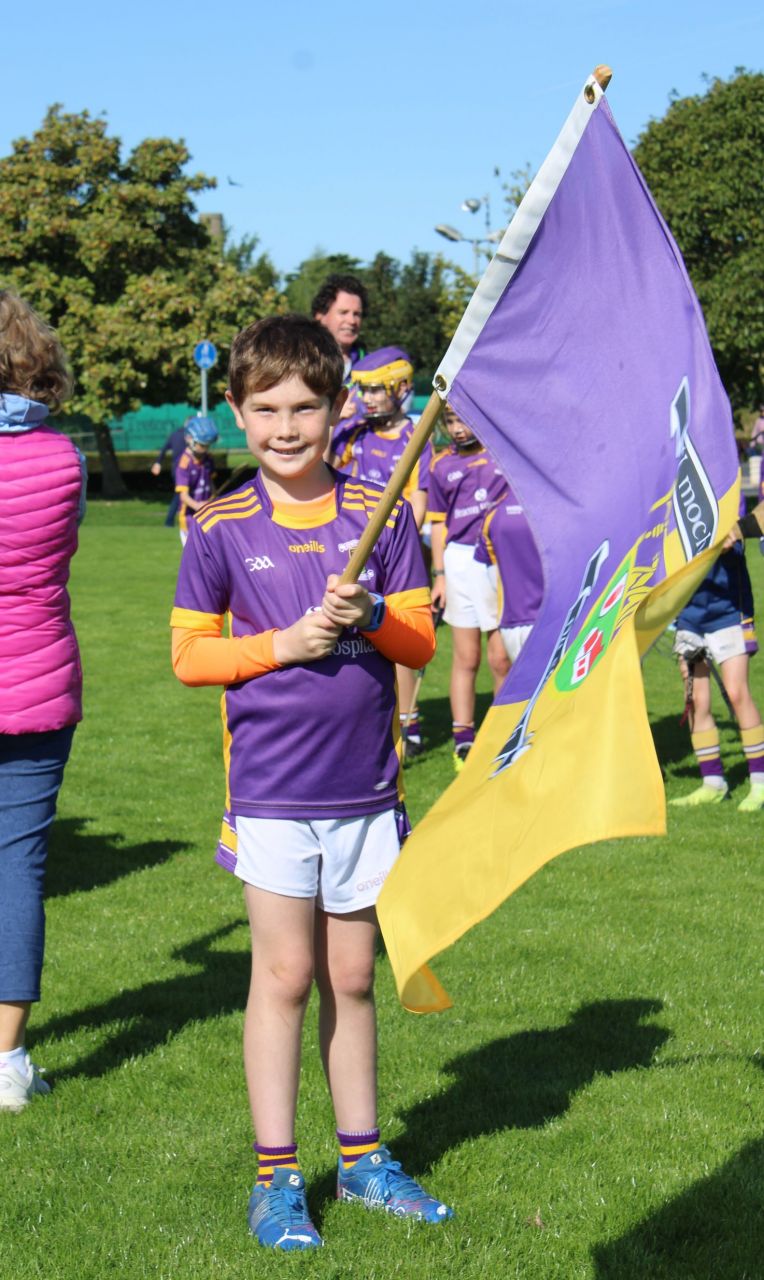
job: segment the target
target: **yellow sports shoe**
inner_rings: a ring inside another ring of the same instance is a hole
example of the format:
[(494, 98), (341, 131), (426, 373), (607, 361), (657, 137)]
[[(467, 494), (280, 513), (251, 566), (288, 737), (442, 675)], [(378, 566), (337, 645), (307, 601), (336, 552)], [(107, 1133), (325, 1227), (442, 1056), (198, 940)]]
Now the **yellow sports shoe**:
[(704, 784), (687, 795), (668, 800), (669, 805), (676, 807), (692, 807), (719, 803), (725, 799), (728, 793), (728, 787), (726, 781), (722, 787), (717, 787)]
[(739, 812), (757, 812), (764, 809), (764, 784), (752, 783), (748, 794), (737, 806)]

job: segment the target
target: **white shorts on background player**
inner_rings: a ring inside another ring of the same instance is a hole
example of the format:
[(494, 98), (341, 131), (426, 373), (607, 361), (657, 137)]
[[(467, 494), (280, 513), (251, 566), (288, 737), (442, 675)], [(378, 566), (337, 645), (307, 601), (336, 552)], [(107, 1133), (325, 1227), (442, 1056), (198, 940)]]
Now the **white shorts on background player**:
[(450, 626), (466, 628), (477, 628), (484, 632), (490, 632), (498, 628), (498, 595), (496, 581), (495, 566), (488, 566), (474, 560), (474, 546), (452, 542), (446, 545), (444, 552), (444, 563), (446, 594), (444, 619)]
[(499, 629), (507, 655), (512, 663), (516, 661), (532, 630), (532, 625), (507, 627)]
[(318, 907), (327, 912), (345, 914), (374, 905), (384, 882), (400, 851), (400, 847), (394, 809), (361, 817), (300, 820), (259, 818), (236, 816), (237, 845), (236, 876), (246, 883), (269, 892), (296, 898), (315, 898)]
[(687, 630), (677, 630), (673, 648), (674, 653), (681, 657), (695, 654), (701, 649), (709, 653), (713, 662), (718, 665), (731, 658), (747, 654), (746, 642), (743, 627), (738, 624), (712, 632), (700, 634)]

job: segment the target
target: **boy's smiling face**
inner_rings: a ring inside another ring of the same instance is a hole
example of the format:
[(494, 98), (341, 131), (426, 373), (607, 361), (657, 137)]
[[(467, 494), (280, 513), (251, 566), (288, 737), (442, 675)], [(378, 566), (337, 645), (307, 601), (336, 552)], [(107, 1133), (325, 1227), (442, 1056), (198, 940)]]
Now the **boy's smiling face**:
[(329, 474), (322, 459), (329, 441), (331, 427), (337, 420), (346, 393), (342, 392), (333, 406), (326, 395), (316, 395), (299, 376), (293, 376), (266, 390), (248, 392), (239, 406), (235, 403), (230, 392), (225, 393), (238, 427), (245, 432), (248, 448), (260, 465), (266, 488), (272, 498), (287, 501), (311, 500), (316, 484), (325, 486)]

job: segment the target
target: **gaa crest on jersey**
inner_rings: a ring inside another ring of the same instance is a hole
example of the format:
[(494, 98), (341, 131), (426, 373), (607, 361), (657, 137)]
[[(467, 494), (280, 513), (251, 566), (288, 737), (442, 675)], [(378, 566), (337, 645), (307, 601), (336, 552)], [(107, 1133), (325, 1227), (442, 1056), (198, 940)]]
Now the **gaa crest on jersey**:
[(715, 541), (719, 515), (718, 503), (710, 480), (690, 436), (691, 407), (689, 381), (685, 375), (670, 406), (670, 435), (674, 439), (678, 464), (672, 504), (677, 528), (686, 559), (691, 560)]
[(245, 557), (244, 564), (250, 572), (257, 572), (268, 569), (272, 569), (276, 566), (269, 556), (264, 555)]

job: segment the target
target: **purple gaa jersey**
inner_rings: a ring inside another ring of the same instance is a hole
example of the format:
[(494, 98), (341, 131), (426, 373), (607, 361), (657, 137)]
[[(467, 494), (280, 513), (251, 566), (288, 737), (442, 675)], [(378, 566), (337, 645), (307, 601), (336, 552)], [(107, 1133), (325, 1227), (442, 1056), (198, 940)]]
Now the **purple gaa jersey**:
[[(414, 430), (414, 424), (408, 417), (400, 425), (389, 431), (377, 431), (365, 420), (352, 418), (344, 426), (341, 422), (334, 436), (333, 447), (336, 466), (356, 479), (368, 481), (382, 486), (386, 485)], [(432, 451), (431, 442), (428, 440), (403, 490), (403, 496), (408, 498), (416, 490), (427, 490)]]
[(510, 488), (497, 504), (485, 517), (481, 534), (475, 549), (475, 559), (482, 563), (497, 565), (501, 585), (502, 607), (500, 628), (532, 625), (535, 621), (542, 601), (544, 585), (542, 563), (524, 510)]
[(506, 488), (506, 480), (485, 448), (472, 451), (459, 451), (452, 444), (434, 459), (431, 465), (427, 519), (446, 522), (446, 544), (453, 542), (474, 546), (479, 537), (484, 517)]
[[(330, 655), (312, 663), (289, 665), (225, 688), (223, 700), (224, 748), (228, 770), (228, 810), (234, 816), (302, 819), (359, 816), (391, 809), (399, 801), (398, 723), (394, 667), (357, 628), (345, 628)], [(220, 627), (222, 615), (229, 613), (231, 636), (246, 636), (286, 628), (321, 603), (329, 573), (342, 573), (380, 497), (380, 490), (337, 474), (334, 493), (318, 512), (314, 503), (299, 518), (299, 506), (274, 508), (258, 473), (252, 482), (209, 504), (191, 524), (180, 567), (171, 625), (190, 628)], [(417, 532), (409, 504), (398, 501), (359, 579), (368, 590), (384, 595), (392, 606), (408, 608), (429, 603), (429, 590)]]
[(207, 454), (200, 459), (196, 458), (190, 449), (186, 448), (180, 457), (175, 470), (175, 489), (180, 493), (181, 501), (180, 523), (182, 528), (188, 528), (188, 518), (194, 513), (183, 504), (184, 490), (192, 498), (200, 502), (205, 502), (212, 496), (214, 467), (211, 457)]

